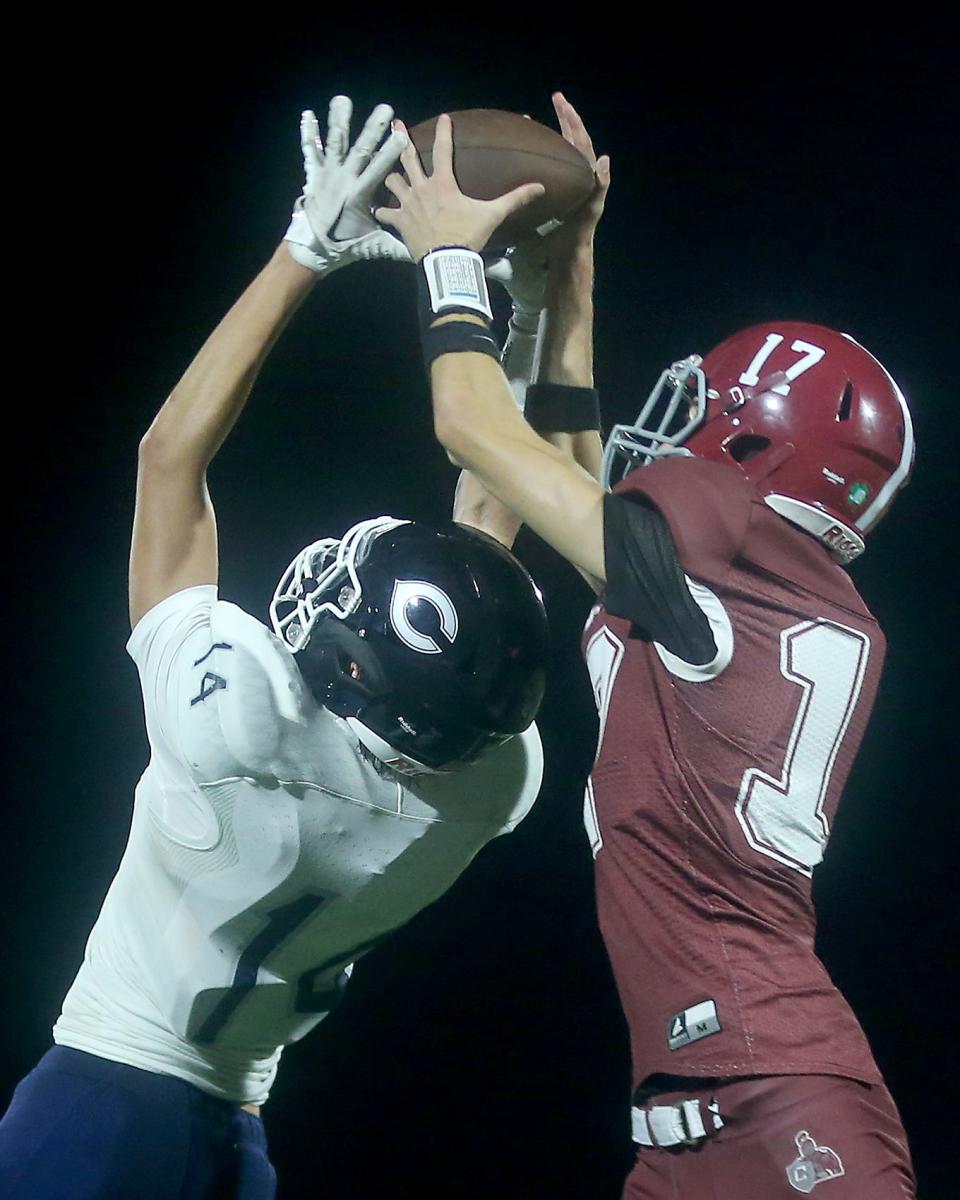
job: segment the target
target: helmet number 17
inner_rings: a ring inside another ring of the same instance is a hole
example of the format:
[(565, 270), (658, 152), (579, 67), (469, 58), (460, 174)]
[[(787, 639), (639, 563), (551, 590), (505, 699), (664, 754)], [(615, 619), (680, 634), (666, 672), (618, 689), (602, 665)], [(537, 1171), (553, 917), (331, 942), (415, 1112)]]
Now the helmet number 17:
[[(790, 349), (800, 354), (801, 358), (784, 371), (784, 381), (774, 386), (771, 390), (785, 396), (789, 391), (789, 384), (821, 360), (825, 354), (825, 350), (801, 339), (797, 339), (792, 342)], [(746, 369), (739, 377), (738, 383), (745, 386), (754, 386), (759, 382), (761, 369), (776, 349), (784, 340), (784, 335), (774, 332), (767, 335), (764, 342)]]

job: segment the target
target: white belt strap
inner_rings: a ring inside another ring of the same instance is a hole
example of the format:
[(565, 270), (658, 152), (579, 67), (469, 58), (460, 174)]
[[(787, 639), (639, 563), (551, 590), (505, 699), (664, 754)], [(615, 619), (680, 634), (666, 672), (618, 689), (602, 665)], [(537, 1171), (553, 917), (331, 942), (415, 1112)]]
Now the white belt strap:
[(683, 1102), (681, 1106), (684, 1118), (684, 1123), (688, 1132), (688, 1137), (694, 1140), (698, 1140), (706, 1136), (706, 1130), (700, 1114), (700, 1105), (698, 1100), (688, 1100)]
[[(671, 1105), (654, 1105), (643, 1108), (632, 1107), (632, 1140), (639, 1145), (667, 1147), (684, 1144), (693, 1145), (722, 1128), (724, 1123), (719, 1112), (719, 1104), (715, 1099), (705, 1106), (706, 1112), (702, 1113), (700, 1099), (690, 1099)], [(709, 1130), (703, 1118), (708, 1112)]]

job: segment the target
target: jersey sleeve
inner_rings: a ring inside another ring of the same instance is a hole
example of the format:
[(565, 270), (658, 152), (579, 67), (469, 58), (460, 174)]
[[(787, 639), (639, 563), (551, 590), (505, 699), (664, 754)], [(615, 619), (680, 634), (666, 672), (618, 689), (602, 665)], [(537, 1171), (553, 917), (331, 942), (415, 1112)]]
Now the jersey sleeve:
[(611, 615), (629, 619), (641, 637), (652, 641), (661, 659), (672, 673), (696, 683), (716, 678), (728, 664), (733, 654), (733, 629), (718, 592), (746, 538), (755, 493), (750, 482), (729, 467), (687, 456), (664, 458), (633, 472), (605, 499), (604, 526), (606, 581), (603, 606)]
[(210, 584), (185, 589), (166, 598), (147, 612), (136, 625), (127, 644), (127, 650), (137, 666), (140, 677), (147, 731), (153, 756), (169, 773), (181, 773), (185, 766), (181, 735), (181, 710), (184, 703), (189, 704), (188, 687), (193, 681), (195, 662), (209, 649), (211, 613), (217, 601), (217, 588)]
[(722, 584), (734, 559), (740, 551), (746, 538), (755, 492), (749, 480), (731, 467), (690, 456), (670, 456), (635, 470), (616, 488), (614, 494), (632, 497), (654, 507), (665, 518), (683, 573), (706, 584)]
[(707, 664), (717, 657), (717, 645), (708, 618), (697, 602), (681, 568), (666, 519), (639, 495), (624, 496), (610, 494), (604, 500), (604, 542), (606, 578), (603, 600), (606, 612), (629, 620), (646, 640), (654, 641), (679, 658), (691, 664)]
[(263, 624), (233, 605), (218, 601), (216, 587), (202, 586), (183, 590), (160, 603), (143, 617), (132, 634), (127, 647), (140, 672), (148, 737), (155, 766), (170, 778), (180, 777), (201, 783), (243, 775), (269, 774), (275, 764), (286, 722), (299, 723), (305, 716), (304, 687), (292, 659)]

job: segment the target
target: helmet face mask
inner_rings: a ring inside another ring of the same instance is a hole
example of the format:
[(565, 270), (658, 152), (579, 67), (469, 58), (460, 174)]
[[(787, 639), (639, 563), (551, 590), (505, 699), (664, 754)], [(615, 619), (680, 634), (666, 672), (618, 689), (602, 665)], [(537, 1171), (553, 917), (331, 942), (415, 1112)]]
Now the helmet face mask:
[[(633, 424), (614, 424), (605, 446), (601, 479), (606, 487), (611, 487), (637, 467), (645, 465), (660, 457), (692, 454), (683, 443), (702, 422), (706, 413), (706, 382), (699, 355), (691, 355), (664, 369)], [(617, 456), (627, 459), (622, 467)], [(620, 475), (613, 478), (619, 467)]]
[(342, 621), (359, 607), (362, 588), (357, 575), (357, 563), (370, 540), (380, 534), (405, 523), (390, 517), (380, 517), (357, 523), (340, 539), (322, 539), (307, 546), (295, 557), (281, 577), (270, 605), (271, 622), (275, 633), (294, 651), (306, 644), (317, 620), (325, 613)]
[[(838, 562), (847, 563), (864, 550), (863, 536), (872, 529), (909, 478), (915, 454), (911, 417), (902, 393), (882, 365), (850, 336), (808, 323), (780, 322), (753, 327), (732, 335), (702, 359), (693, 355), (665, 371), (634, 424), (615, 425), (605, 449), (603, 481), (609, 488), (628, 476), (633, 468), (670, 454), (687, 454), (731, 465), (750, 479), (770, 508), (819, 539)], [(683, 394), (692, 397), (687, 421), (681, 419)]]
[(449, 769), (469, 761), (530, 725), (543, 694), (547, 623), (539, 595), (524, 569), (500, 544), (473, 529), (453, 524), (432, 528), (388, 517), (354, 525), (339, 543), (328, 539), (304, 548), (278, 583), (270, 611), (274, 631), (298, 657), (301, 673), (318, 702), (345, 720), (370, 753), (396, 770), (411, 774)]

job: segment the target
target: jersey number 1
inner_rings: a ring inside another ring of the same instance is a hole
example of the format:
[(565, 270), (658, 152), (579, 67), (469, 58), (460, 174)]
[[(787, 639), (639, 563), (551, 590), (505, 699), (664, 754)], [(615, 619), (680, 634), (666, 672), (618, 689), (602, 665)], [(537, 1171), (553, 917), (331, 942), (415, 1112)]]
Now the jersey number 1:
[[(741, 778), (735, 813), (747, 840), (755, 850), (808, 876), (822, 859), (829, 830), (823, 807), (832, 770), (862, 687), (870, 646), (869, 638), (861, 632), (838, 624), (816, 620), (803, 622), (782, 631), (780, 638), (780, 670), (783, 677), (800, 688), (800, 700), (778, 778), (754, 766), (746, 770)], [(599, 713), (601, 743), (612, 689), (623, 657), (623, 645), (604, 627), (590, 640), (586, 656)], [(591, 784), (587, 786), (583, 815), (595, 857), (603, 845)]]
[(801, 687), (801, 696), (779, 778), (755, 767), (747, 770), (742, 777), (736, 807), (737, 816), (748, 842), (755, 850), (809, 876), (821, 859), (830, 828), (822, 811), (832, 769), (860, 693), (869, 652), (869, 639), (861, 632), (831, 622), (807, 621), (784, 630), (780, 636), (780, 670), (785, 679)]

